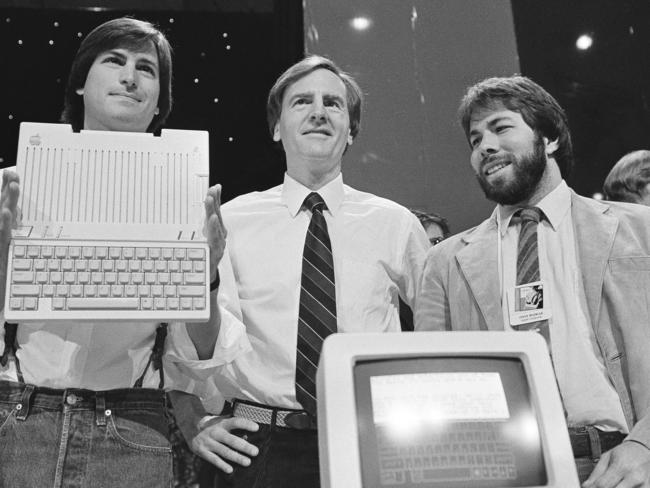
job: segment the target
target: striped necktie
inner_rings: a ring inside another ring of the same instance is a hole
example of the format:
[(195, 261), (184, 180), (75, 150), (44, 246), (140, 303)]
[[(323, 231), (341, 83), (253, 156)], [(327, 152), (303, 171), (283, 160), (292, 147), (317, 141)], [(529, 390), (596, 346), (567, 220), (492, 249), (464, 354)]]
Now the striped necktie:
[[(543, 214), (541, 210), (537, 207), (525, 207), (515, 212), (515, 217), (518, 216), (521, 222), (518, 245), (516, 285), (520, 285), (541, 280), (540, 279), (537, 227), (542, 218)], [(516, 330), (534, 330), (540, 333), (545, 339), (550, 348), (550, 333), (547, 319), (535, 322), (532, 322), (516, 326)]]
[(296, 369), (296, 397), (304, 409), (314, 415), (316, 411), (316, 390), (315, 381), (318, 362), (323, 340), (330, 334), (337, 331), (334, 271), (331, 246), (326, 222), (322, 212), (326, 205), (319, 194), (312, 192), (306, 198), (303, 205), (312, 212), (311, 220), (308, 228), (303, 252), (301, 286), (299, 309)]

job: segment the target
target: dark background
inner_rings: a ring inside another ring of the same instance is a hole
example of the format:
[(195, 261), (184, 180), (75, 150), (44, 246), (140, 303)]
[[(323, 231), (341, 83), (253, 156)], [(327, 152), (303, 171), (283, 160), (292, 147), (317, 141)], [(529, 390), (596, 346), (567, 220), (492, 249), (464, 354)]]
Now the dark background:
[[(264, 189), (281, 182), (285, 167), (282, 152), (273, 146), (266, 124), (265, 103), (269, 88), (280, 73), (307, 51), (330, 55), (359, 80), (366, 93), (362, 133), (346, 156), (343, 169), (347, 184), (390, 198), (408, 206), (437, 211), (448, 217), (454, 233), (477, 223), (490, 213), (492, 204), (484, 199), (469, 169), (469, 151), (455, 119), (455, 108), (465, 87), (488, 76), (505, 75), (518, 71), (532, 77), (550, 91), (567, 110), (574, 139), (576, 168), (569, 183), (581, 194), (591, 196), (600, 191), (605, 176), (613, 164), (628, 151), (650, 147), (650, 3), (646, 0), (437, 0), (149, 0), (144, 1), (106, 0), (0, 0), (0, 166), (14, 165), (19, 121), (58, 122), (67, 73), (82, 36), (104, 21), (127, 14), (159, 24), (174, 46), (174, 107), (167, 127), (210, 130), (211, 182), (224, 184), (224, 201), (248, 191)], [(363, 34), (350, 28), (350, 18), (363, 14), (375, 22)], [(594, 38), (593, 47), (584, 51), (576, 49), (576, 39), (585, 32)]]

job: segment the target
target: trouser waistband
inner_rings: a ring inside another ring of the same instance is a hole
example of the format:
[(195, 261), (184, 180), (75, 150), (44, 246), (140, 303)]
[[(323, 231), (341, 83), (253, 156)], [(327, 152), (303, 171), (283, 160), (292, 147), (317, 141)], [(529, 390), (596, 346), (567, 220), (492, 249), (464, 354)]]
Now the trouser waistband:
[(619, 445), (625, 439), (626, 434), (616, 431), (609, 432), (600, 430), (592, 426), (585, 426), (581, 427), (575, 427), (569, 428), (569, 435), (573, 453), (575, 458), (584, 457), (589, 457), (593, 459), (599, 459), (603, 453)]
[(243, 400), (235, 399), (232, 403), (232, 415), (245, 418), (258, 423), (299, 430), (316, 430), (316, 419), (304, 410), (288, 409), (279, 408)]
[(111, 410), (142, 408), (164, 408), (166, 404), (166, 396), (164, 391), (156, 389), (131, 388), (96, 391), (85, 389), (70, 388), (66, 389), (56, 389), (5, 381), (0, 381), (0, 402), (15, 404), (18, 420), (25, 420), (29, 414), (30, 408), (34, 407), (51, 410), (61, 410), (65, 407), (69, 410), (95, 410), (99, 416), (110, 415)]

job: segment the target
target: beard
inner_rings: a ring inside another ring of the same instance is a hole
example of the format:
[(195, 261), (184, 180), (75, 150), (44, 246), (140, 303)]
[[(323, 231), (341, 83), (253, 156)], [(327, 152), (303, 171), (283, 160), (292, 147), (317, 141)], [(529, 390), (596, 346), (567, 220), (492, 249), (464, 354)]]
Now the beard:
[(487, 199), (502, 205), (513, 205), (528, 199), (532, 194), (543, 176), (546, 166), (545, 146), (542, 137), (536, 134), (531, 152), (520, 156), (508, 152), (500, 158), (504, 162), (509, 162), (512, 169), (512, 179), (499, 179), (489, 182), (483, 172), (479, 171), (476, 176), (481, 187)]

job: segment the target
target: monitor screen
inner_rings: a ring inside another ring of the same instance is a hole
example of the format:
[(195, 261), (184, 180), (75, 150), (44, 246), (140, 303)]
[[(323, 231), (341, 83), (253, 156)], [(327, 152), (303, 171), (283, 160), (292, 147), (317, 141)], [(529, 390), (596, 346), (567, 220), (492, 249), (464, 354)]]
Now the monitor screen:
[(519, 358), (462, 356), (444, 357), (390, 358), (358, 361), (353, 368), (362, 486), (389, 487), (393, 486), (425, 488), (484, 487), (518, 487), (547, 485), (547, 474), (538, 424), (538, 415), (531, 399), (530, 388), (524, 366)]

